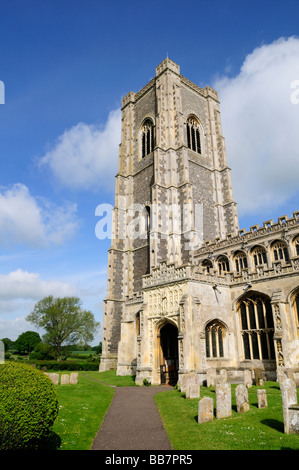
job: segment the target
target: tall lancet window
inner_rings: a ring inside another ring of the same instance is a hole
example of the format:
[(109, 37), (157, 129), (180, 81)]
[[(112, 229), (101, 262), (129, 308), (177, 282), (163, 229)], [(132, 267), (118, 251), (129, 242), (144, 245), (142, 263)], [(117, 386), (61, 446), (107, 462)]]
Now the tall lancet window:
[(144, 157), (153, 151), (154, 147), (154, 128), (153, 124), (151, 120), (147, 119), (144, 123), (142, 127), (142, 157)]
[(200, 154), (201, 152), (200, 128), (199, 123), (196, 118), (190, 116), (187, 120), (186, 126), (187, 134), (187, 144), (190, 149)]

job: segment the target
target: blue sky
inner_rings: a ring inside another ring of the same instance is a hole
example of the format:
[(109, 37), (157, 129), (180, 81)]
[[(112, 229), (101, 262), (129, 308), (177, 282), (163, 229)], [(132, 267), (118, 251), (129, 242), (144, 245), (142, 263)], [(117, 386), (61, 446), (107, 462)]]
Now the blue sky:
[(181, 66), (181, 74), (200, 86), (212, 86), (219, 92), (229, 165), (232, 169), (234, 196), (238, 204), (240, 228), (247, 228), (298, 210), (299, 145), (298, 141), (299, 89), (299, 1), (245, 1), (241, 0), (188, 1), (166, 0), (146, 2), (135, 1), (67, 0), (0, 0), (0, 80), (5, 84), (5, 103), (0, 106), (0, 338), (8, 337), (14, 340), (24, 331), (35, 328), (24, 320), (37, 301), (45, 295), (77, 295), (83, 300), (83, 307), (91, 310), (98, 321), (102, 321), (103, 300), (106, 290), (107, 251), (111, 241), (96, 239), (95, 228), (98, 218), (94, 215), (97, 204), (114, 202), (114, 178), (117, 168), (121, 98), (130, 91), (139, 91), (155, 74), (155, 67), (167, 56)]

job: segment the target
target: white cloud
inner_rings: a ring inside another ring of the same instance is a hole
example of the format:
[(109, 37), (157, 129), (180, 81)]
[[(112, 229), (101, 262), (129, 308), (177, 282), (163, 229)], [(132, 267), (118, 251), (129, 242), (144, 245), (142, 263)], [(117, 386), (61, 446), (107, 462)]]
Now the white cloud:
[(97, 189), (102, 186), (114, 193), (114, 177), (117, 171), (118, 165), (118, 147), (120, 143), (121, 115), (120, 110), (110, 112), (105, 127), (99, 125), (80, 123), (64, 132), (57, 140), (55, 146), (40, 159), (39, 164), (41, 166), (47, 165), (51, 170), (55, 177), (65, 186), (76, 189)]
[(36, 302), (46, 296), (53, 295), (54, 297), (73, 296), (77, 294), (77, 287), (71, 283), (57, 280), (42, 280), (39, 274), (18, 269), (7, 274), (0, 274), (0, 338), (7, 337), (15, 341), (21, 333), (29, 330), (36, 331), (35, 327), (26, 321), (26, 317), (33, 309)]
[(30, 273), (19, 268), (15, 271), (5, 274), (0, 274), (0, 301), (23, 299), (31, 299), (38, 300), (46, 296), (51, 295), (58, 297), (71, 296), (76, 294), (76, 290), (75, 286), (69, 283), (56, 280), (49, 280), (45, 281), (41, 279), (38, 273)]
[(5, 246), (14, 243), (38, 247), (45, 246), (52, 244), (61, 244), (74, 235), (78, 225), (75, 214), (77, 209), (77, 205), (68, 203), (61, 206), (57, 206), (44, 199), (34, 198), (25, 185), (18, 183), (9, 188), (0, 188), (0, 244)]
[(223, 133), (225, 137), (229, 165), (232, 169), (234, 197), (238, 204), (239, 212), (243, 214), (261, 213), (266, 209), (282, 204), (298, 194), (299, 164), (299, 143), (298, 134), (299, 112), (299, 104), (292, 103), (291, 96), (294, 91), (291, 87), (295, 80), (299, 80), (299, 38), (292, 37), (287, 39), (282, 38), (270, 44), (259, 47), (246, 57), (239, 74), (233, 78), (223, 77), (217, 80), (213, 86), (219, 93), (221, 105), (223, 128)]

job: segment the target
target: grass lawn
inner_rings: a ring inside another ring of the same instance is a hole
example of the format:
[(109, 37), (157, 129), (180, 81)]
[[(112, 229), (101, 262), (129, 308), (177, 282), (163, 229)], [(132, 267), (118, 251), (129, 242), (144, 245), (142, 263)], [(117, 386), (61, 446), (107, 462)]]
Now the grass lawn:
[[(134, 379), (130, 377), (116, 377), (115, 371), (102, 372), (88, 371), (79, 371), (78, 385), (59, 385), (55, 386), (57, 391), (59, 406), (59, 413), (52, 430), (52, 441), (51, 446), (55, 446), (58, 450), (88, 450), (91, 446), (114, 396), (114, 391), (113, 387), (109, 387), (108, 384), (123, 386), (134, 385)], [(61, 370), (60, 375), (67, 372)], [(107, 385), (98, 382), (98, 381), (105, 382)]]
[[(155, 400), (161, 415), (166, 430), (174, 450), (275, 450), (288, 449), (299, 450), (299, 435), (290, 435), (284, 434), (281, 394), (279, 386), (276, 382), (265, 382), (262, 387), (252, 386), (249, 390), (250, 411), (241, 414), (236, 412), (235, 391), (236, 385), (232, 385), (232, 417), (217, 420), (214, 414), (214, 420), (208, 423), (198, 424), (197, 419), (199, 399), (186, 399), (184, 395), (177, 390), (162, 392), (155, 396)], [(264, 409), (257, 408), (257, 388), (263, 388), (267, 390), (268, 407)], [(214, 405), (216, 400), (214, 387), (202, 387), (200, 389), (200, 397), (208, 396), (214, 398)]]

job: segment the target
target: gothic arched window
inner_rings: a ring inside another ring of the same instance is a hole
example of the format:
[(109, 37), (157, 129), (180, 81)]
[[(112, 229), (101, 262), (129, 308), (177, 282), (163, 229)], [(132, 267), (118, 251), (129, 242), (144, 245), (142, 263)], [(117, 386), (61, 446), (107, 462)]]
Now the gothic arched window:
[(153, 151), (154, 147), (154, 127), (152, 121), (148, 118), (144, 123), (141, 130), (142, 148), (142, 157), (144, 157)]
[(289, 260), (289, 255), (287, 245), (285, 242), (281, 241), (277, 241), (273, 243), (271, 247), (272, 252), (273, 260), (276, 261), (282, 260), (288, 262)]
[(196, 118), (190, 116), (187, 120), (186, 124), (187, 138), (187, 144), (190, 149), (200, 154), (201, 152), (200, 128), (199, 123)]
[(221, 256), (218, 260), (218, 269), (219, 275), (221, 275), (226, 272), (229, 272), (230, 270), (229, 261), (227, 257), (225, 256)]
[(297, 290), (297, 291), (293, 297), (293, 305), (295, 313), (295, 318), (297, 326), (298, 331), (299, 333), (299, 290)]
[(213, 357), (215, 358), (224, 357), (224, 349), (223, 344), (225, 333), (225, 327), (218, 321), (211, 321), (206, 327), (205, 331), (206, 343), (206, 357)]
[(243, 269), (247, 268), (248, 267), (247, 258), (245, 253), (241, 251), (237, 251), (234, 256), (235, 265), (236, 267), (236, 271), (239, 272)]
[(294, 240), (293, 241), (295, 248), (296, 257), (297, 256), (299, 256), (299, 236), (296, 236)]
[(264, 247), (260, 246), (255, 246), (251, 252), (251, 253), (253, 257), (255, 267), (256, 266), (266, 264), (267, 264), (267, 255), (266, 250)]
[(238, 309), (240, 317), (241, 327), (241, 334), (243, 339), (244, 357), (246, 359), (256, 360), (270, 359), (274, 360), (275, 358), (274, 342), (273, 341), (274, 327), (271, 303), (267, 296), (260, 294), (250, 293), (241, 302)]
[(213, 267), (212, 261), (208, 259), (204, 259), (202, 263), (202, 267), (204, 267), (205, 268), (207, 273), (210, 273), (210, 271)]

